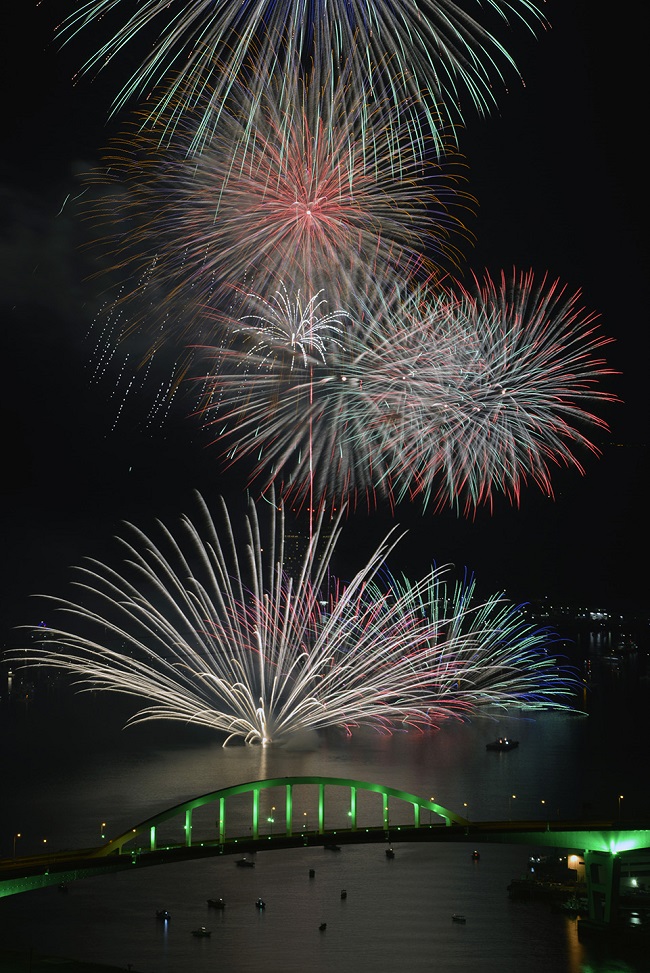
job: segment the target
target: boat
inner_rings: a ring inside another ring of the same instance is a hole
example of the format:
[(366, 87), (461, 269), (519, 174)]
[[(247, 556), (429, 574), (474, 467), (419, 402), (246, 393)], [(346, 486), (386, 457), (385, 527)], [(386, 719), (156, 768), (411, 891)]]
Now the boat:
[(620, 667), (621, 659), (619, 655), (615, 654), (610, 654), (601, 656), (601, 661), (612, 669), (617, 669)]
[(211, 931), (206, 929), (206, 927), (202, 926), (197, 929), (192, 931), (192, 935), (197, 938), (202, 938), (211, 936)]
[(171, 917), (170, 913), (166, 910), (156, 910), (156, 918), (160, 920), (165, 922), (170, 921)]
[(261, 910), (265, 909), (265, 902), (260, 898), (258, 898), (255, 904), (257, 908)]
[(486, 745), (486, 750), (491, 751), (507, 752), (516, 748), (519, 746), (519, 741), (511, 739), (505, 736), (503, 736), (487, 744)]
[(328, 843), (324, 845), (324, 849), (337, 852), (341, 850), (340, 846), (337, 845), (332, 843)]
[(508, 898), (527, 901), (534, 900), (546, 900), (550, 902), (560, 902), (576, 895), (586, 895), (586, 886), (581, 883), (577, 889), (575, 882), (569, 883), (554, 880), (537, 880), (533, 878), (524, 878), (522, 879), (513, 879), (507, 887)]
[(573, 895), (562, 902), (556, 905), (556, 910), (570, 916), (575, 917), (588, 914), (588, 899), (584, 897)]
[(309, 870), (309, 876), (310, 878), (314, 878), (315, 876), (315, 869), (311, 868)]
[(395, 857), (395, 853), (393, 849), (394, 848), (387, 848), (385, 852), (387, 858), (392, 859)]
[(322, 931), (326, 930), (327, 924), (326, 922), (322, 922), (319, 926), (319, 930)]
[(458, 923), (466, 923), (466, 918), (463, 914), (454, 913), (451, 918), (453, 922)]
[(638, 645), (635, 640), (628, 635), (622, 634), (614, 650), (615, 654), (620, 655), (625, 655), (632, 654), (638, 651)]
[(255, 867), (255, 862), (252, 860), (247, 858), (243, 858), (236, 861), (236, 865), (239, 867), (246, 867), (251, 868)]
[(207, 899), (208, 908), (209, 907), (221, 910), (225, 909), (225, 901), (221, 898), (217, 899)]
[(342, 889), (340, 895), (340, 896), (342, 900), (347, 898), (347, 891), (344, 889)]

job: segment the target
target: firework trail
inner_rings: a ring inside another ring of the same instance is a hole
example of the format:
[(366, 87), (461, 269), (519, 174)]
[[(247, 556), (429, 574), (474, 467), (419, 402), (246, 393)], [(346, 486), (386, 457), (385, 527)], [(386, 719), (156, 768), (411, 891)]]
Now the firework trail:
[(220, 532), (200, 498), (201, 526), (184, 517), (180, 537), (161, 525), (157, 542), (132, 525), (122, 543), (125, 549), (124, 572), (93, 560), (79, 570), (80, 601), (51, 600), (74, 625), (73, 629), (34, 627), (33, 636), (46, 637), (38, 646), (9, 653), (15, 664), (51, 666), (72, 674), (84, 689), (116, 691), (145, 701), (129, 723), (161, 719), (196, 723), (248, 742), (270, 743), (305, 728), (370, 726), (384, 733), (399, 727), (430, 728), (449, 718), (460, 718), (487, 705), (569, 709), (575, 681), (546, 652), (550, 636), (523, 623), (520, 611), (495, 598), (474, 607), (472, 586), (461, 585), (449, 599), (438, 568), (414, 584), (392, 579), (382, 568), (398, 539), (392, 532), (348, 585), (334, 580), (329, 569), (340, 526), (335, 521), (328, 539), (321, 517), (305, 555), (293, 574), (286, 570), (283, 512), (276, 508), (264, 537), (254, 505), (250, 505), (243, 542), (236, 535), (224, 505)]
[(584, 408), (587, 402), (615, 402), (615, 397), (595, 386), (610, 373), (599, 353), (608, 342), (595, 328), (595, 316), (579, 308), (579, 293), (571, 295), (557, 282), (536, 285), (532, 274), (514, 274), (511, 280), (477, 282), (476, 292), (404, 287), (399, 284), (372, 289), (350, 309), (336, 341), (329, 341), (321, 354), (311, 353), (299, 362), (281, 340), (275, 344), (271, 328), (262, 344), (263, 314), (240, 346), (215, 350), (212, 372), (204, 377), (210, 396), (203, 409), (229, 462), (254, 455), (258, 461), (251, 477), (264, 491), (272, 482), (286, 498), (305, 498), (310, 487), (316, 497), (331, 504), (386, 501), (393, 505), (406, 499), (456, 507), (468, 515), (500, 494), (517, 504), (523, 484), (534, 483), (549, 495), (552, 467), (567, 466), (582, 470), (579, 451), (598, 452), (581, 428), (607, 429), (606, 423)]
[[(350, 59), (352, 82), (369, 108), (375, 100), (388, 99), (417, 126), (424, 111), (426, 125), (435, 139), (450, 121), (463, 119), (458, 105), (467, 99), (480, 114), (488, 113), (494, 103), (493, 81), (503, 82), (502, 68), (516, 72), (512, 59), (492, 30), (508, 27), (510, 18), (530, 29), (544, 21), (538, 7), (529, 0), (475, 0), (462, 6), (450, 0), (398, 0), (390, 4), (377, 0), (350, 4), (345, 0), (323, 3), (310, 0), (253, 3), (230, 0), (180, 0), (171, 4), (166, 0), (86, 0), (63, 21), (58, 36), (65, 43), (102, 23), (108, 36), (84, 65), (81, 73), (98, 71), (121, 56), (127, 48), (142, 49), (142, 60), (114, 99), (113, 112), (121, 110), (130, 99), (147, 100), (152, 121), (165, 117), (169, 136), (185, 113), (202, 100), (205, 105), (191, 148), (200, 150), (219, 126), (221, 107), (250, 60), (267, 63), (281, 76), (289, 63), (315, 64), (324, 74)], [(481, 22), (473, 18), (465, 7), (479, 11)], [(422, 103), (421, 111), (413, 111), (413, 97)]]

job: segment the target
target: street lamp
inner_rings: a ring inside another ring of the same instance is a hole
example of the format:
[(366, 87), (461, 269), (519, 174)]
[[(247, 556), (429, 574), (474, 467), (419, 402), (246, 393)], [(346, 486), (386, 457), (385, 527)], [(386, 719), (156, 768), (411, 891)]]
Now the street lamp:
[(101, 822), (100, 833), (100, 835), (101, 839), (105, 839), (105, 834), (106, 822)]
[(620, 794), (618, 797), (618, 816), (620, 820), (621, 814), (621, 802), (624, 798), (624, 795)]
[[(540, 801), (543, 810), (546, 811), (546, 806), (545, 808), (546, 803), (545, 799), (541, 799), (541, 803)], [(548, 817), (545, 813), (543, 816), (544, 817)], [(548, 829), (548, 822), (547, 824), (547, 831)]]
[(271, 815), (267, 818), (268, 824), (269, 822), (271, 826), (270, 830), (272, 836), (273, 832), (274, 818), (275, 810), (276, 810), (275, 806), (271, 806)]
[(15, 859), (16, 855), (16, 840), (22, 837), (21, 833), (15, 833), (13, 837), (13, 856)]
[(511, 812), (512, 800), (516, 800), (516, 796), (517, 795), (513, 794), (509, 796), (509, 818), (511, 821)]
[(308, 817), (307, 812), (303, 812), (304, 821), (303, 824), (303, 830), (308, 830)]

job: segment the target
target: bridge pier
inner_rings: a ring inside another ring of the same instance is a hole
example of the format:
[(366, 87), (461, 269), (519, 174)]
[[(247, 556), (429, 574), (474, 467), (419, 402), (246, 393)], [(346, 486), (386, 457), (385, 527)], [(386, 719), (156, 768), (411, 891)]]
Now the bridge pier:
[(589, 918), (590, 922), (600, 925), (607, 925), (616, 920), (618, 913), (618, 907), (621, 861), (619, 856), (610, 852), (591, 850), (585, 850), (584, 857), (587, 883)]

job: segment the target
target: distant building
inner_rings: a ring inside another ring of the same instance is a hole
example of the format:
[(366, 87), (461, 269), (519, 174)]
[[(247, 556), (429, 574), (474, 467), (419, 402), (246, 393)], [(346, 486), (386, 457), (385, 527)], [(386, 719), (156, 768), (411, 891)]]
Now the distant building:
[[(298, 514), (288, 510), (285, 514), (284, 552), (284, 566), (286, 574), (295, 578), (300, 574), (309, 547), (310, 537), (308, 514)], [(332, 534), (332, 523), (324, 519), (320, 532), (315, 559), (315, 564), (320, 564)]]

